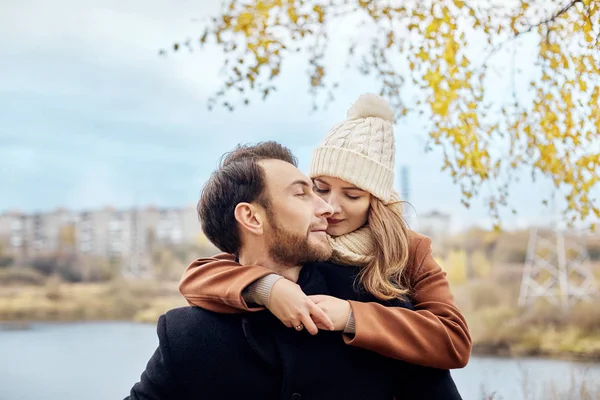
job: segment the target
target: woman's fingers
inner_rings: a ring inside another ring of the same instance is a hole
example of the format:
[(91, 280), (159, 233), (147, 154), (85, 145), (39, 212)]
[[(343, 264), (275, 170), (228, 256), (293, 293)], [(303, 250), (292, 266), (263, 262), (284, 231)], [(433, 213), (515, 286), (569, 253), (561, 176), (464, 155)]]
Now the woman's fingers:
[(329, 330), (334, 330), (334, 325), (332, 321), (325, 311), (320, 308), (313, 302), (310, 307), (310, 312), (312, 319), (316, 324), (324, 327)]
[(318, 333), (318, 329), (311, 317), (311, 315), (307, 313), (307, 314), (303, 316), (301, 324), (302, 323), (303, 324), (305, 329), (312, 335), (316, 335)]

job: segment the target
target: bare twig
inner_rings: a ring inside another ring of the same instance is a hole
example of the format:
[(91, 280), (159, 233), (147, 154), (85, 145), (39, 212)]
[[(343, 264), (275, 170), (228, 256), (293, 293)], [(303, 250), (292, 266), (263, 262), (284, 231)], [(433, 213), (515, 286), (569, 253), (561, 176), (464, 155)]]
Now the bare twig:
[(523, 34), (531, 32), (534, 29), (542, 25), (545, 25), (555, 21), (559, 17), (563, 14), (567, 12), (574, 6), (578, 3), (582, 3), (582, 0), (573, 0), (557, 12), (552, 16), (533, 25), (530, 25), (526, 30), (518, 32), (514, 35), (517, 37)]
[(542, 20), (535, 24), (530, 25), (527, 29), (520, 31), (516, 32), (513, 36), (506, 40), (498, 44), (492, 48), (488, 54), (484, 59), (482, 66), (486, 65), (490, 58), (503, 48), (506, 44), (511, 42), (518, 38), (522, 35), (529, 33), (534, 29), (539, 27), (543, 25), (547, 25), (555, 21), (559, 17), (570, 10), (574, 6), (578, 3), (582, 3), (582, 0), (573, 0), (555, 13), (550, 17)]

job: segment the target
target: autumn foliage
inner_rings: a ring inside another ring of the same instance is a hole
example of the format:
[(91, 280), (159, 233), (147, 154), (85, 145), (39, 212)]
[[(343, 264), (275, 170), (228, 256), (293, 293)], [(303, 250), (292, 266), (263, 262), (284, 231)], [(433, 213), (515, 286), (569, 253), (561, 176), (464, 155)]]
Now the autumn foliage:
[[(567, 206), (563, 211), (568, 222), (600, 219), (599, 200), (592, 197), (600, 179), (600, 44), (600, 0), (545, 1), (479, 1), (273, 0), (240, 1), (224, 0), (222, 14), (215, 17), (197, 37), (174, 45), (175, 51), (184, 46), (192, 48), (214, 41), (226, 53), (224, 69), (226, 76), (222, 88), (210, 101), (210, 106), (221, 105), (232, 110), (239, 104), (248, 104), (255, 92), (266, 98), (275, 89), (285, 61), (297, 53), (305, 56), (308, 69), (308, 87), (315, 100), (321, 95), (330, 100), (343, 80), (343, 74), (328, 70), (325, 60), (328, 54), (341, 48), (347, 53), (346, 67), (374, 77), (380, 86), (376, 89), (395, 106), (399, 118), (411, 113), (417, 115), (429, 137), (429, 147), (442, 149), (444, 157), (444, 168), (461, 188), (463, 203), (468, 207), (475, 196), (483, 198), (496, 222), (500, 223), (500, 210), (505, 207), (513, 208), (509, 200), (510, 188), (519, 171), (530, 170), (533, 175), (550, 178)], [(352, 32), (351, 39), (338, 39), (332, 32), (331, 25)]]

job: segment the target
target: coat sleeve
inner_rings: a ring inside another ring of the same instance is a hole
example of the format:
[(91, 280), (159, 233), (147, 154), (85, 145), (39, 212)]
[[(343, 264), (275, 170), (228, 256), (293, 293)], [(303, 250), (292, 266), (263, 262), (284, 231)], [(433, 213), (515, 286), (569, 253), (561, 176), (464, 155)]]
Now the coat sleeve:
[(347, 344), (376, 352), (385, 356), (424, 366), (443, 369), (463, 368), (469, 360), (472, 344), (470, 334), (465, 319), (455, 304), (445, 273), (435, 261), (431, 252), (431, 242), (429, 238), (422, 236), (414, 240), (414, 258), (409, 270), (411, 285), (411, 297), (415, 310), (396, 307), (386, 307), (377, 303), (350, 302), (355, 322), (355, 335), (344, 335), (344, 339)]
[(198, 306), (210, 311), (222, 313), (235, 313), (243, 311), (262, 311), (265, 307), (249, 306), (242, 296), (245, 289), (257, 280), (273, 273), (270, 269), (259, 266), (246, 266), (235, 263), (233, 255), (223, 253), (210, 258), (202, 258), (195, 261), (187, 268), (180, 282), (179, 287), (180, 292), (191, 306)]
[(160, 344), (148, 362), (146, 368), (142, 374), (139, 382), (136, 383), (131, 390), (129, 396), (124, 400), (160, 400), (170, 398), (177, 398), (177, 390), (178, 386), (175, 381), (176, 373), (173, 369), (170, 357), (170, 351), (166, 325), (166, 316), (162, 315), (158, 321), (157, 328), (157, 332)]

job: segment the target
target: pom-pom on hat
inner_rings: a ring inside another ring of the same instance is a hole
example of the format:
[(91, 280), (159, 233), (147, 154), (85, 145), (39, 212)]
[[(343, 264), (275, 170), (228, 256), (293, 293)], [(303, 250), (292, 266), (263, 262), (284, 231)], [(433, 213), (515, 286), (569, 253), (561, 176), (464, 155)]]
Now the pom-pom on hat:
[(327, 135), (319, 147), (314, 151), (309, 173), (309, 177), (328, 176), (335, 177), (346, 181), (370, 193), (385, 203), (392, 201), (393, 193), (395, 149), (395, 143), (393, 131), (394, 111), (385, 99), (375, 94), (366, 93), (360, 96), (349, 109), (347, 113), (347, 119), (334, 127)]

